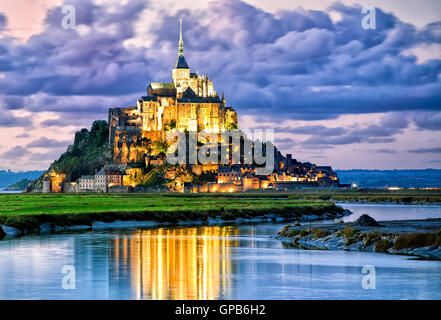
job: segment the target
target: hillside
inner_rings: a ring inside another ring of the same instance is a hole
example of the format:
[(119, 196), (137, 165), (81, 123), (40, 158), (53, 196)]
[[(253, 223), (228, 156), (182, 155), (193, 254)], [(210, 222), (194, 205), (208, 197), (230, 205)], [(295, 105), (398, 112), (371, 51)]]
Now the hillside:
[[(108, 146), (108, 126), (106, 121), (98, 120), (93, 123), (90, 131), (84, 128), (75, 133), (74, 143), (68, 147), (66, 152), (61, 155), (58, 160), (53, 162), (45, 173), (53, 169), (55, 172), (60, 173), (70, 174), (72, 181), (76, 180), (82, 175), (93, 175), (107, 163), (111, 160), (111, 153)], [(32, 186), (32, 189), (41, 189), (42, 185), (43, 174), (36, 180)]]
[(25, 178), (13, 184), (12, 184), (3, 190), (10, 191), (20, 191), (26, 189), (28, 185), (28, 184), (32, 181)]

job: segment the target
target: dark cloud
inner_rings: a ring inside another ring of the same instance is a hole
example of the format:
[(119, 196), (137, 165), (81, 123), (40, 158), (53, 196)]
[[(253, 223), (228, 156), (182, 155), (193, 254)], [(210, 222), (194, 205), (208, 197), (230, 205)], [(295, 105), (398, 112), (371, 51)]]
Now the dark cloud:
[[(149, 1), (135, 0), (120, 4), (111, 12), (103, 5), (84, 0), (70, 0), (64, 2), (77, 8), (77, 30), (65, 30), (61, 28), (61, 5), (50, 9), (45, 20), (45, 29), (24, 43), (8, 37), (2, 37), (0, 46), (0, 127), (32, 127), (32, 118), (15, 116), (17, 110), (29, 111), (35, 114), (45, 111), (55, 114), (54, 119), (44, 120), (40, 127), (88, 126), (94, 119), (106, 119), (108, 108), (134, 105), (138, 97), (144, 94), (148, 81), (170, 81), (172, 67), (176, 58), (178, 35), (178, 18), (183, 17), (186, 58), (193, 71), (207, 72), (219, 93), (225, 92), (228, 105), (233, 105), (240, 114), (255, 115), (268, 120), (292, 119), (303, 120), (333, 119), (345, 114), (391, 113), (378, 123), (367, 126), (328, 127), (320, 125), (276, 128), (279, 133), (311, 136), (298, 147), (308, 149), (360, 143), (386, 143), (395, 141), (394, 135), (402, 133), (412, 122), (420, 130), (441, 130), (441, 58), (421, 62), (407, 50), (441, 42), (441, 21), (418, 29), (377, 8), (377, 30), (365, 30), (361, 28), (361, 7), (335, 4), (330, 8), (341, 15), (341, 21), (333, 22), (327, 12), (301, 9), (280, 11), (275, 15), (238, 0), (213, 1), (205, 8), (183, 10), (172, 13), (164, 10), (149, 13), (156, 22), (149, 27), (149, 48), (124, 45), (126, 41), (136, 37), (135, 25), (144, 9), (155, 10), (149, 7)], [(6, 16), (0, 12), (0, 33), (8, 26)], [(295, 144), (295, 139), (282, 138), (279, 143), (289, 145)]]
[[(61, 26), (62, 16), (61, 7), (55, 7), (49, 10), (46, 20), (46, 28), (42, 33), (32, 36), (26, 43), (17, 44), (11, 40), (7, 42), (9, 49), (2, 67), (2, 63), (0, 59), (0, 69), (11, 71), (6, 78), (0, 79), (1, 91), (9, 95), (32, 94), (42, 92), (52, 95), (97, 95), (101, 94), (110, 95), (117, 95), (142, 91), (149, 74), (149, 61), (145, 59), (143, 50), (134, 48), (128, 49), (122, 43), (134, 35), (133, 24), (146, 5), (146, 1), (131, 1), (124, 5), (118, 5), (114, 13), (109, 13), (105, 6), (97, 6), (87, 1), (69, 1), (69, 4), (75, 6), (77, 14), (77, 29), (73, 30), (64, 30)], [(77, 31), (80, 26), (87, 26), (92, 29), (88, 34), (80, 35)], [(105, 31), (112, 28), (112, 32)]]
[(9, 111), (0, 109), (1, 116), (0, 117), (0, 127), (28, 127), (32, 126), (32, 119), (29, 117), (24, 116), (22, 117), (17, 117)]
[(31, 153), (29, 159), (29, 161), (45, 161), (49, 160), (53, 161), (59, 158), (60, 154), (59, 152), (55, 151), (49, 151), (51, 152), (41, 153)]
[(23, 133), (18, 135), (14, 138), (27, 138), (32, 137), (27, 133)]
[(421, 148), (417, 149), (409, 150), (409, 152), (414, 153), (424, 153), (422, 154), (429, 153), (441, 153), (441, 148)]
[(305, 126), (301, 126), (290, 128), (283, 128), (283, 126), (280, 130), (284, 132), (288, 132), (294, 134), (316, 135), (327, 136), (340, 136), (347, 132), (347, 130), (343, 128), (338, 127), (336, 128), (330, 128), (325, 126), (319, 125), (309, 125)]
[(0, 12), (0, 33), (6, 29), (8, 22), (6, 15), (4, 13)]
[(20, 146), (17, 146), (10, 149), (5, 152), (0, 154), (0, 158), (5, 159), (19, 159), (29, 154), (29, 152), (24, 148)]
[(25, 106), (25, 101), (24, 97), (20, 96), (2, 96), (4, 97), (0, 97), (0, 105), (5, 109), (10, 110), (14, 110), (23, 109)]
[[(59, 24), (62, 18), (61, 7), (51, 8), (46, 18), (46, 29), (21, 45), (7, 39), (3, 43), (5, 55), (0, 56), (0, 70), (9, 70), (5, 78), (0, 79), (1, 92), (10, 96), (43, 94), (48, 99), (56, 99), (55, 105), (38, 100), (23, 107), (34, 111), (39, 108), (57, 112), (71, 110), (76, 113), (105, 114), (109, 105), (94, 97), (101, 96), (120, 98), (120, 104), (135, 104), (136, 98), (130, 102), (121, 96), (144, 94), (147, 81), (165, 80), (176, 57), (176, 50), (178, 35), (178, 17), (184, 17), (184, 36), (187, 59), (193, 70), (207, 71), (214, 79), (217, 90), (226, 92), (228, 101), (242, 113), (263, 113), (275, 117), (285, 114), (291, 118), (309, 120), (334, 118), (342, 114), (413, 110), (441, 110), (441, 84), (438, 76), (441, 71), (441, 58), (418, 64), (415, 56), (402, 54), (406, 50), (424, 44), (439, 43), (440, 23), (431, 24), (420, 30), (377, 8), (377, 29), (368, 31), (361, 28), (361, 7), (336, 4), (331, 9), (340, 13), (342, 19), (334, 24), (326, 12), (299, 9), (280, 11), (277, 16), (240, 1), (230, 0), (210, 3), (207, 9), (183, 10), (170, 14), (165, 11), (155, 12), (155, 23), (151, 28), (151, 48), (126, 47), (123, 42), (135, 36), (135, 25), (140, 13), (150, 5), (145, 0), (130, 1), (109, 12), (105, 6), (82, 0), (68, 1), (77, 8), (77, 26), (91, 28), (89, 33), (79, 35), (78, 30), (63, 30)], [(7, 101), (6, 109), (19, 108), (20, 100)], [(69, 99), (57, 99), (71, 96), (90, 97), (81, 101)]]
[(29, 143), (26, 147), (29, 148), (54, 148), (67, 147), (70, 142), (71, 141), (61, 141), (53, 139), (49, 139), (44, 137), (42, 137)]
[(423, 113), (414, 114), (412, 118), (415, 124), (418, 128), (418, 129), (425, 130), (441, 130), (441, 113), (425, 112)]

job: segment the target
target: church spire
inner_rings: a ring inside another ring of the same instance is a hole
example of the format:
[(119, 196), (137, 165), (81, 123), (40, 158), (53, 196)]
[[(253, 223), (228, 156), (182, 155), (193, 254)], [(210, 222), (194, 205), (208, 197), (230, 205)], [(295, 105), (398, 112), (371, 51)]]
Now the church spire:
[(182, 34), (182, 20), (181, 18), (179, 19), (180, 23), (180, 36), (179, 45), (178, 54), (180, 57), (184, 56), (184, 46)]
[[(184, 46), (182, 32), (182, 19), (179, 19), (180, 23), (180, 36), (178, 53), (178, 57), (176, 63), (175, 69), (189, 69), (189, 67), (185, 59), (184, 54)], [(190, 76), (189, 74), (188, 77)]]

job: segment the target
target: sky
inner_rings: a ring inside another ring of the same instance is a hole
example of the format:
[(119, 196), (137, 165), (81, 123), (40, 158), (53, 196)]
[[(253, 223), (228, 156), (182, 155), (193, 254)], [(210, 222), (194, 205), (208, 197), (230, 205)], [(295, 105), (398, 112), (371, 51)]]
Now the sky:
[[(0, 0), (0, 169), (25, 170), (46, 169), (73, 141), (75, 131), (90, 127), (95, 119), (107, 119), (108, 108), (134, 106), (138, 98), (145, 94), (149, 81), (171, 82), (171, 71), (177, 56), (179, 17), (183, 18), (185, 54), (189, 67), (213, 79), (216, 92), (225, 94), (228, 106), (233, 106), (238, 111), (240, 128), (274, 128), (276, 145), (284, 153), (292, 153), (297, 160), (314, 162), (319, 165), (332, 165), (334, 169), (396, 169), (441, 168), (441, 0), (306, 1), (258, 0), (191, 1), (147, 0)], [(361, 27), (363, 5), (375, 6), (376, 28), (367, 30)], [(64, 30), (62, 7), (67, 4), (76, 8), (76, 28)]]

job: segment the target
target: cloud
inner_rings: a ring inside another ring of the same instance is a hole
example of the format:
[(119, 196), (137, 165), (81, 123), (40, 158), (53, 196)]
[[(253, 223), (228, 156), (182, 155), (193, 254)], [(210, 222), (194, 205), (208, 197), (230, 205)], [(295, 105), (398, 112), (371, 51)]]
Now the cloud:
[(20, 96), (2, 96), (4, 97), (0, 97), (0, 104), (4, 109), (11, 110), (16, 110), (21, 109), (23, 108), (25, 104), (25, 100), (24, 97)]
[[(106, 5), (77, 0), (68, 2), (78, 9), (77, 30), (64, 30), (59, 26), (62, 16), (60, 7), (53, 8), (47, 13), (45, 30), (22, 45), (6, 39), (7, 52), (0, 64), (0, 70), (10, 70), (4, 79), (0, 79), (0, 85), (5, 94), (12, 96), (44, 94), (49, 98), (71, 97), (53, 106), (38, 100), (23, 108), (30, 109), (76, 110), (70, 106), (72, 96), (84, 97), (83, 102), (75, 101), (76, 105), (90, 105), (101, 102), (95, 96), (119, 97), (133, 94), (133, 105), (136, 100), (135, 96), (143, 94), (147, 81), (168, 80), (171, 68), (175, 60), (178, 35), (178, 16), (184, 17), (184, 39), (188, 62), (193, 69), (205, 70), (215, 78), (216, 89), (226, 92), (228, 101), (242, 112), (260, 112), (264, 108), (266, 114), (277, 117), (284, 113), (293, 119), (323, 119), (336, 118), (339, 114), (380, 112), (406, 110), (440, 110), (441, 84), (438, 75), (441, 71), (441, 59), (433, 59), (419, 65), (415, 56), (402, 54), (406, 50), (422, 44), (439, 42), (439, 24), (434, 23), (420, 30), (377, 8), (377, 30), (367, 31), (360, 27), (361, 7), (336, 4), (331, 9), (343, 18), (333, 23), (328, 12), (298, 9), (280, 11), (277, 15), (265, 12), (251, 5), (235, 0), (212, 2), (204, 8), (183, 10), (173, 13), (163, 10), (157, 11), (145, 1), (130, 1), (109, 11)], [(147, 30), (151, 44), (147, 47), (126, 47), (126, 41), (137, 37), (135, 25), (146, 7), (155, 16), (155, 23)], [(107, 106), (87, 109), (91, 112), (106, 112)], [(7, 108), (14, 108), (20, 104), (10, 102)], [(127, 103), (123, 97), (120, 104)], [(83, 33), (78, 30), (89, 30)]]
[(429, 153), (441, 153), (441, 148), (421, 148), (417, 149), (410, 150), (407, 152), (416, 153), (424, 153), (422, 154)]
[[(377, 8), (377, 30), (363, 30), (360, 24), (362, 17), (360, 6), (337, 3), (328, 10), (281, 10), (273, 14), (239, 0), (212, 1), (203, 6), (188, 6), (184, 11), (152, 5), (151, 1), (137, 0), (121, 2), (93, 2), (82, 0), (67, 0), (63, 2), (77, 8), (77, 29), (65, 30), (61, 28), (61, 5), (48, 10), (43, 31), (22, 42), (1, 33), (7, 26), (7, 17), (0, 12), (0, 110), (0, 127), (31, 127), (44, 131), (68, 126), (85, 127), (96, 119), (106, 119), (108, 108), (132, 106), (145, 92), (148, 81), (171, 81), (171, 70), (176, 59), (178, 36), (178, 18), (183, 17), (186, 59), (193, 71), (207, 72), (219, 94), (225, 92), (228, 105), (232, 105), (241, 115), (254, 115), (280, 124), (280, 119), (312, 121), (297, 127), (281, 127), (277, 130), (292, 136), (307, 135), (296, 146), (308, 149), (315, 147), (331, 149), (335, 146), (363, 143), (391, 143), (412, 124), (420, 130), (441, 130), (441, 57), (419, 61), (415, 48), (428, 47), (441, 43), (441, 21), (419, 28), (400, 20), (393, 14)], [(349, 122), (337, 126), (312, 123), (317, 120), (337, 119), (343, 115), (385, 113), (380, 122), (360, 125)], [(38, 114), (46, 111), (54, 117), (38, 123)], [(338, 13), (341, 18), (337, 21), (331, 19), (330, 11)], [(284, 138), (280, 143), (288, 146), (295, 143)], [(149, 27), (139, 28), (145, 21)]]
[(31, 136), (27, 133), (23, 133), (18, 135), (14, 138), (27, 138)]
[(29, 154), (29, 152), (24, 148), (20, 146), (16, 146), (1, 154), (0, 153), (0, 158), (5, 159), (19, 159)]
[(370, 149), (369, 152), (379, 153), (394, 154), (397, 152), (396, 150), (392, 149)]
[(8, 23), (6, 15), (4, 13), (0, 12), (0, 33), (6, 29)]
[(55, 151), (49, 151), (51, 152), (41, 153), (31, 153), (29, 159), (29, 161), (46, 161), (48, 160), (53, 161), (59, 158), (60, 154), (59, 152)]
[(33, 121), (32, 121), (31, 117), (25, 117), (27, 116), (22, 117), (18, 117), (13, 114), (9, 111), (0, 109), (1, 116), (0, 119), (0, 127), (28, 127), (32, 126)]
[(340, 136), (347, 132), (347, 130), (343, 128), (338, 127), (334, 128), (330, 128), (322, 125), (307, 125), (305, 126), (301, 126), (289, 128), (284, 127), (280, 128), (281, 131), (296, 134), (314, 135), (329, 136)]
[(67, 147), (68, 144), (72, 142), (68, 141), (61, 141), (53, 139), (50, 139), (43, 137), (40, 138), (31, 142), (25, 147), (30, 148), (54, 148)]
[(413, 115), (413, 120), (415, 124), (419, 129), (424, 130), (430, 130), (434, 131), (441, 130), (441, 113), (425, 112), (424, 113), (420, 113)]

